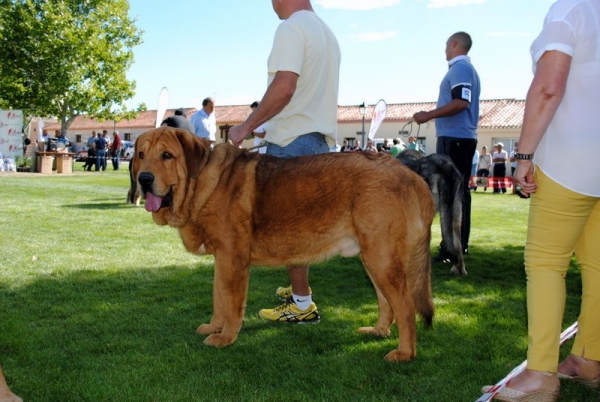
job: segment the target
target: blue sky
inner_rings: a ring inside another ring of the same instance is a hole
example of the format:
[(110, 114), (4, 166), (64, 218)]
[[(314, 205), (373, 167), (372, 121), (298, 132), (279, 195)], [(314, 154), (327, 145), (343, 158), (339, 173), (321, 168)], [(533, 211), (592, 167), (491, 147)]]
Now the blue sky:
[[(470, 33), (474, 43), (470, 55), (481, 79), (483, 99), (511, 98), (524, 99), (532, 77), (529, 47), (541, 29), (544, 17), (554, 0), (312, 0), (314, 10), (334, 31), (341, 46), (342, 56), (339, 105), (375, 104), (380, 98), (389, 103), (436, 101), (439, 84), (447, 68), (444, 51), (445, 43), (449, 35), (460, 30)], [(261, 98), (266, 88), (266, 63), (275, 30), (280, 22), (268, 0), (130, 0), (130, 14), (144, 32), (142, 45), (135, 48), (135, 62), (127, 77), (137, 82), (136, 96), (127, 104), (134, 106), (144, 101), (149, 109), (156, 109), (159, 92), (163, 86), (169, 90), (169, 108), (199, 107), (202, 99), (208, 96), (214, 97), (218, 105), (248, 104)]]

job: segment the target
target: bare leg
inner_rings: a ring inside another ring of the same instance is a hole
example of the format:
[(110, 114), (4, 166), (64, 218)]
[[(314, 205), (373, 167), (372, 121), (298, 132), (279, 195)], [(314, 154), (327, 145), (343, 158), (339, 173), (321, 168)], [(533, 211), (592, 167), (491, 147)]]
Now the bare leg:
[(309, 277), (309, 265), (294, 265), (292, 266), (286, 266), (287, 270), (290, 281), (294, 294), (301, 296), (310, 296)]

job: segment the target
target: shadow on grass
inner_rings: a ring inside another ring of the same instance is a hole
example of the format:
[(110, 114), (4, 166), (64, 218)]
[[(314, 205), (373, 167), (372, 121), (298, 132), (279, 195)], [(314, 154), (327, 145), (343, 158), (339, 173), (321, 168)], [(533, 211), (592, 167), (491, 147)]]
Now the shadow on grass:
[[(62, 207), (69, 209), (96, 210), (102, 210), (100, 211), (119, 209), (123, 209), (140, 208), (124, 202), (126, 194), (126, 192), (121, 200), (115, 202), (115, 198), (100, 199), (94, 200), (98, 203), (93, 203), (73, 204), (65, 205)], [(110, 200), (112, 202), (106, 202)]]
[[(382, 357), (398, 345), (397, 330), (389, 339), (376, 339), (355, 333), (357, 327), (374, 323), (378, 317), (375, 294), (358, 258), (338, 258), (311, 268), (312, 287), (323, 318), (319, 325), (291, 325), (263, 322), (255, 316), (259, 309), (278, 305), (274, 292), (276, 286), (288, 285), (284, 269), (255, 268), (252, 272), (245, 323), (235, 345), (222, 349), (206, 347), (194, 330), (199, 324), (209, 321), (212, 313), (212, 266), (196, 268), (171, 266), (155, 269), (84, 271), (62, 276), (46, 275), (15, 291), (0, 285), (0, 303), (2, 314), (0, 349), (13, 390), (29, 401), (256, 400), (337, 400), (466, 401), (478, 398), (480, 386), (496, 382), (525, 358), (526, 338), (525, 276), (523, 270), (522, 247), (507, 247), (501, 250), (481, 253), (475, 247), (466, 259), (469, 277), (452, 277), (447, 264), (434, 264), (432, 276), (436, 313), (432, 330), (418, 326), (418, 358), (411, 363), (389, 364)], [(578, 309), (580, 288), (578, 275), (569, 275), (566, 324), (574, 322)], [(596, 393), (575, 384), (564, 384), (561, 401), (595, 400)]]

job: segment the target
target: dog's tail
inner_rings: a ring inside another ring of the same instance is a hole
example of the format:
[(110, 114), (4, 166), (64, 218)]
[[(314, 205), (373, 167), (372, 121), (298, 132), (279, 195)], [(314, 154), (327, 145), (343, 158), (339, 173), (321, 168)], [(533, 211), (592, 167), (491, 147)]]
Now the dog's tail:
[(452, 164), (452, 171), (448, 174), (454, 177), (450, 180), (440, 183), (440, 186), (450, 186), (450, 188), (441, 188), (439, 192), (440, 202), (439, 201), (441, 232), (442, 230), (443, 247), (450, 257), (449, 259), (454, 265), (451, 272), (460, 275), (466, 275), (462, 246), (462, 234), (463, 186), (462, 177), (456, 168)]
[(435, 214), (435, 210), (432, 202), (427, 202), (421, 199), (420, 204), (427, 203), (421, 207), (423, 228), (412, 233), (419, 233), (414, 246), (410, 249), (408, 261), (411, 267), (407, 272), (407, 283), (409, 291), (412, 297), (416, 312), (421, 316), (427, 328), (431, 326), (434, 314), (434, 309), (431, 286), (431, 258), (430, 254), (431, 226), (432, 221)]
[(126, 202), (129, 204), (133, 204), (137, 206), (139, 206), (139, 194), (138, 196), (139, 191), (137, 187), (137, 180), (133, 177), (133, 173), (132, 168), (133, 161), (130, 161), (129, 166), (130, 187), (128, 191), (127, 198)]

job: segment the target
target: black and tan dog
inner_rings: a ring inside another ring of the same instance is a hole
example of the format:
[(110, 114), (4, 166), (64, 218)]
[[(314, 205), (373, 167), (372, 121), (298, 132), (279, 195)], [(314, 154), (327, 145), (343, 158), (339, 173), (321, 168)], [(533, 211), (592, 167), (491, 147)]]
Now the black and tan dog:
[(213, 316), (209, 323), (200, 325), (196, 332), (209, 335), (204, 342), (213, 346), (227, 346), (235, 341), (241, 328), (245, 310), (250, 265), (273, 266), (306, 264), (323, 261), (336, 255), (349, 256), (359, 254), (376, 291), (380, 317), (374, 327), (359, 328), (359, 332), (388, 337), (391, 324), (396, 320), (400, 339), (399, 347), (385, 356), (390, 361), (410, 361), (416, 354), (416, 311), (430, 326), (434, 311), (431, 294), (430, 230), (435, 211), (430, 191), (422, 178), (389, 156), (366, 153), (338, 153), (286, 159), (251, 152), (226, 144), (217, 145), (212, 151), (208, 142), (182, 130), (163, 127), (142, 134), (136, 141), (132, 173), (143, 193), (145, 205), (156, 224), (177, 227), (185, 248), (192, 253), (215, 255), (215, 271), (213, 298)]
[(463, 196), (463, 187), (462, 176), (452, 161), (448, 156), (437, 154), (432, 154), (425, 156), (413, 150), (407, 149), (398, 154), (397, 159), (421, 176), (426, 182), (430, 188), (436, 209), (440, 215), (440, 220), (442, 239), (440, 250), (444, 250), (449, 261), (453, 263), (451, 273), (458, 275), (466, 275), (467, 273), (464, 262), (461, 239)]

